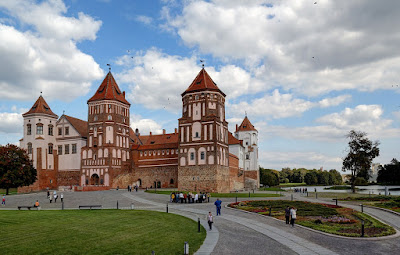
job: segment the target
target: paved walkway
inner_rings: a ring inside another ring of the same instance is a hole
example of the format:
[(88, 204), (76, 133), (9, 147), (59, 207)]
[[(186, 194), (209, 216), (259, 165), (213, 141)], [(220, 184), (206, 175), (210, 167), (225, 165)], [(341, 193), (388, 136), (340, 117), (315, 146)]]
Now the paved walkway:
[[(214, 255), (227, 254), (329, 254), (400, 254), (400, 237), (381, 240), (374, 240), (366, 239), (356, 240), (340, 238), (331, 236), (299, 227), (291, 228), (283, 222), (273, 218), (231, 209), (222, 208), (222, 216), (216, 216), (212, 232), (207, 230), (207, 237), (197, 254), (210, 254)], [(169, 196), (163, 195), (146, 193), (142, 191), (129, 193), (125, 190), (112, 191), (86, 192), (64, 192), (64, 207), (70, 209), (76, 209), (79, 205), (92, 204), (101, 204), (105, 208), (116, 208), (117, 200), (119, 208), (131, 208), (133, 202), (134, 209), (143, 209), (165, 211)], [(212, 198), (211, 203), (195, 204), (181, 204), (169, 203), (169, 211), (178, 214), (188, 217), (196, 221), (200, 218), (202, 225), (207, 229), (205, 218), (209, 211), (216, 212), (213, 204), (214, 198)], [(1, 208), (15, 209), (19, 205), (31, 205), (38, 198), (43, 209), (61, 209), (61, 203), (49, 203), (44, 192), (31, 194), (7, 196), (6, 206)], [(398, 228), (400, 227), (400, 216), (372, 208), (364, 208), (366, 212)], [(294, 199), (316, 201), (315, 199), (294, 194)], [(234, 202), (236, 198), (223, 198), (224, 206), (229, 202)], [(360, 210), (360, 206), (348, 204), (349, 207)], [(319, 199), (318, 202), (333, 203), (325, 199)], [(251, 198), (255, 199), (281, 199), (283, 198)], [(288, 195), (282, 199), (290, 199), (290, 193)], [(243, 198), (238, 200), (247, 200), (250, 198)]]

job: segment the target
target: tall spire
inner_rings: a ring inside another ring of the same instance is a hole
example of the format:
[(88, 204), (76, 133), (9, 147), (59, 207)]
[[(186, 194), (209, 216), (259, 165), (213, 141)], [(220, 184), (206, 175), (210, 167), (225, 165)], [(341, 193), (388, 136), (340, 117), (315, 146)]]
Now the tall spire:
[[(23, 116), (25, 116), (31, 114), (45, 114), (53, 116), (57, 118), (59, 116), (52, 112), (52, 111), (47, 103), (42, 96), (42, 95), (40, 95), (36, 102), (33, 105), (29, 111), (23, 114)], [(40, 93), (42, 94), (42, 92)]]
[(207, 90), (220, 92), (225, 97), (226, 95), (219, 89), (217, 85), (212, 79), (203, 67), (191, 84), (182, 94), (182, 96), (190, 92), (206, 91)]
[(247, 116), (247, 112), (246, 115), (240, 126), (237, 129), (237, 131), (257, 131), (250, 121)]
[(131, 104), (125, 99), (125, 92), (121, 92), (110, 70), (96, 92), (88, 101), (88, 103), (93, 101), (102, 100), (116, 100), (129, 105)]

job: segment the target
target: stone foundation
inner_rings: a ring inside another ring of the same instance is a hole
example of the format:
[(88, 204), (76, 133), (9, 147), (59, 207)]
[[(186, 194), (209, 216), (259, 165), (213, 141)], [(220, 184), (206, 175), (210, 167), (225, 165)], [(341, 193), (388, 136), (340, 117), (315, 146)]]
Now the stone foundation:
[(218, 165), (202, 165), (198, 166), (192, 166), (178, 167), (178, 176), (179, 180), (178, 187), (179, 190), (193, 191), (197, 191), (225, 193), (230, 191), (230, 183), (229, 178), (230, 174), (229, 167)]

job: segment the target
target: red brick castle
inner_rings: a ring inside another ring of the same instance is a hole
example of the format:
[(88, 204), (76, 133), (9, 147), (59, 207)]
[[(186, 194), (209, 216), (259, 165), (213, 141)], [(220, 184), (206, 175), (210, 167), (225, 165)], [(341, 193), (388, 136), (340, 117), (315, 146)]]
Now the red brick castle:
[(234, 190), (252, 189), (259, 187), (258, 160), (258, 132), (246, 117), (240, 127), (237, 127), (234, 135), (228, 131), (228, 124), (225, 118), (225, 96), (203, 67), (191, 84), (182, 94), (182, 116), (179, 120), (179, 126), (174, 133), (170, 133), (142, 135), (137, 128), (134, 132), (130, 127), (130, 104), (125, 97), (125, 92), (121, 92), (111, 72), (108, 73), (96, 92), (88, 101), (88, 122), (65, 115), (58, 118), (52, 111), (41, 95), (27, 113), (23, 114), (24, 120), (24, 138), (20, 140), (21, 147), (27, 149), (38, 171), (38, 180), (32, 186), (20, 188), (20, 192), (50, 188), (85, 190), (99, 190), (136, 185), (140, 187), (177, 188), (181, 190), (228, 192)]

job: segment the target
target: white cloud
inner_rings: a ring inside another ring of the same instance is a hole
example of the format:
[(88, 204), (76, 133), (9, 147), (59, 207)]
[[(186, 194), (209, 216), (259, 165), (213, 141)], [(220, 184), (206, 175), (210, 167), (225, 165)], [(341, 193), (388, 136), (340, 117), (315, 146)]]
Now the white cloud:
[(142, 135), (147, 135), (151, 132), (154, 134), (162, 134), (162, 128), (160, 124), (155, 121), (151, 119), (143, 119), (142, 116), (138, 115), (131, 115), (130, 120), (130, 126), (134, 131), (137, 127), (139, 129), (139, 133)]
[(0, 133), (13, 134), (21, 134), (22, 137), (22, 131), (23, 119), (21, 114), (19, 113), (12, 113), (2, 112), (4, 113), (0, 113), (0, 120), (1, 118), (0, 127)]
[(153, 19), (151, 17), (143, 15), (138, 15), (136, 18), (136, 20), (144, 24), (149, 25), (153, 22)]
[[(163, 9), (162, 13), (168, 29), (179, 35), (186, 45), (197, 48), (203, 53), (210, 54), (222, 60), (240, 60), (247, 64), (256, 79), (264, 81), (266, 87), (280, 85), (286, 89), (291, 89), (312, 96), (348, 89), (371, 91), (379, 89), (392, 89), (392, 85), (397, 82), (397, 75), (400, 71), (400, 31), (392, 25), (400, 22), (398, 12), (400, 5), (398, 1), (387, 1), (383, 4), (376, 1), (320, 1), (315, 5), (309, 1), (290, 0), (286, 1), (234, 1), (211, 0), (213, 1), (188, 1), (184, 2), (181, 12), (177, 12), (167, 5)], [(263, 66), (257, 73), (252, 70), (258, 65)]]
[(67, 9), (62, 0), (48, 0), (37, 4), (31, 1), (8, 1), (0, 1), (0, 5), (12, 18), (21, 22), (23, 29), (0, 23), (0, 59), (0, 98), (22, 100), (33, 100), (42, 90), (48, 98), (58, 98), (62, 100), (69, 100), (88, 92), (92, 81), (100, 79), (104, 74), (92, 57), (80, 51), (77, 47), (77, 42), (84, 40), (94, 40), (101, 25), (101, 21), (97, 21), (85, 14), (79, 13), (77, 18), (65, 16)]
[(335, 106), (339, 105), (347, 101), (351, 98), (351, 95), (343, 95), (332, 98), (326, 98), (319, 101), (319, 103), (320, 107), (324, 108), (328, 107)]

